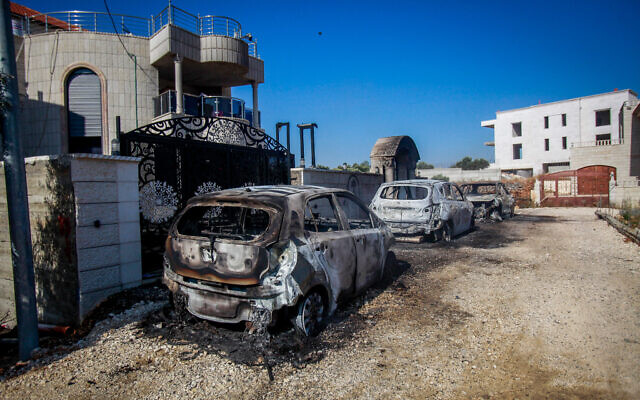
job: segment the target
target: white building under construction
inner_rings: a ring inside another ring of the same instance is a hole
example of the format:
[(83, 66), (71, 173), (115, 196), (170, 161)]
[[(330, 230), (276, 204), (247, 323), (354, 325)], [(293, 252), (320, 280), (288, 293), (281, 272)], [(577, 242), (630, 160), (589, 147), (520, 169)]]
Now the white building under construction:
[(607, 165), (616, 167), (619, 180), (640, 175), (640, 111), (637, 94), (631, 89), (627, 89), (509, 110), (496, 112), (496, 118), (481, 122), (482, 126), (494, 129), (494, 141), (486, 143), (495, 147), (495, 167), (502, 171), (527, 176), (578, 168), (589, 165)]

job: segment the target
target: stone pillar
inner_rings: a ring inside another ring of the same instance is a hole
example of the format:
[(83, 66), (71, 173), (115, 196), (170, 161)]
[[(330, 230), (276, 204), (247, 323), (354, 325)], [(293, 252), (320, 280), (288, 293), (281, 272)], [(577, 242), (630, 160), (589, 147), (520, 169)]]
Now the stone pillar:
[(391, 182), (396, 180), (396, 172), (395, 163), (393, 159), (389, 160), (385, 160), (384, 164), (383, 164), (385, 168), (384, 169), (385, 173), (384, 180), (386, 182)]
[(176, 114), (184, 114), (183, 101), (183, 96), (182, 73), (182, 58), (177, 54), (174, 63), (174, 74), (176, 97)]
[(251, 85), (252, 85), (252, 89), (253, 93), (252, 92), (253, 102), (253, 126), (257, 128), (260, 128), (260, 120), (258, 106), (258, 83), (254, 81)]

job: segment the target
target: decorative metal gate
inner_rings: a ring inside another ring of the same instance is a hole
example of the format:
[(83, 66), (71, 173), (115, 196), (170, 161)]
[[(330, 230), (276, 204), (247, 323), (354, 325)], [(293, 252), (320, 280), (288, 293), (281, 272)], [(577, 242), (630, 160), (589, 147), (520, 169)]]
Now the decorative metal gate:
[(121, 151), (123, 155), (141, 158), (139, 168), (140, 212), (143, 275), (148, 276), (158, 272), (161, 268), (166, 236), (174, 216), (192, 196), (227, 188), (258, 185), (285, 184), (290, 183), (289, 158), (286, 149), (269, 136), (243, 122), (225, 118), (183, 117), (156, 122), (121, 135)]

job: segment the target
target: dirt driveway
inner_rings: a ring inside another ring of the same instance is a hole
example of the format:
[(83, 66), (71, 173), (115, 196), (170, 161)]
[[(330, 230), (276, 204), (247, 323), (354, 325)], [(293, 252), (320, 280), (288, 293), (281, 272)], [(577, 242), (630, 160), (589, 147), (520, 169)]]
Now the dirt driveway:
[(67, 351), (54, 352), (21, 369), (11, 369), (0, 386), (0, 398), (179, 398), (202, 399), (218, 398), (331, 399), (372, 398), (576, 398), (631, 399), (640, 397), (640, 246), (623, 241), (623, 237), (594, 216), (594, 209), (522, 209), (516, 217), (499, 224), (481, 224), (476, 231), (458, 238), (453, 244), (397, 244), (395, 250), (399, 263), (399, 277), (387, 285), (372, 290), (343, 307), (319, 337), (302, 343), (283, 331), (267, 344), (241, 331), (202, 322), (182, 324), (172, 319), (160, 289), (155, 301), (140, 303), (129, 310), (101, 321), (87, 337)]

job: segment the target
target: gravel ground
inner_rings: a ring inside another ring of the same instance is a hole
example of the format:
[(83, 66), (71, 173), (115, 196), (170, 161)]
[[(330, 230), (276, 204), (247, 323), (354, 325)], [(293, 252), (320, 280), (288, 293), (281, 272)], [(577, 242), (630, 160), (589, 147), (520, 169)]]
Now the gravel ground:
[(100, 321), (86, 337), (70, 347), (48, 349), (39, 360), (7, 370), (0, 385), (1, 399), (49, 398), (187, 398), (198, 399), (223, 398), (335, 399), (360, 398), (565, 398), (640, 399), (640, 249), (594, 215), (594, 209), (548, 209), (521, 209), (515, 217), (504, 222), (480, 224), (477, 230), (456, 239), (453, 243), (396, 244), (398, 263), (397, 277), (341, 307), (327, 328), (318, 337), (302, 342), (285, 330), (263, 340), (236, 327), (225, 327), (200, 321), (178, 322), (162, 295)]

